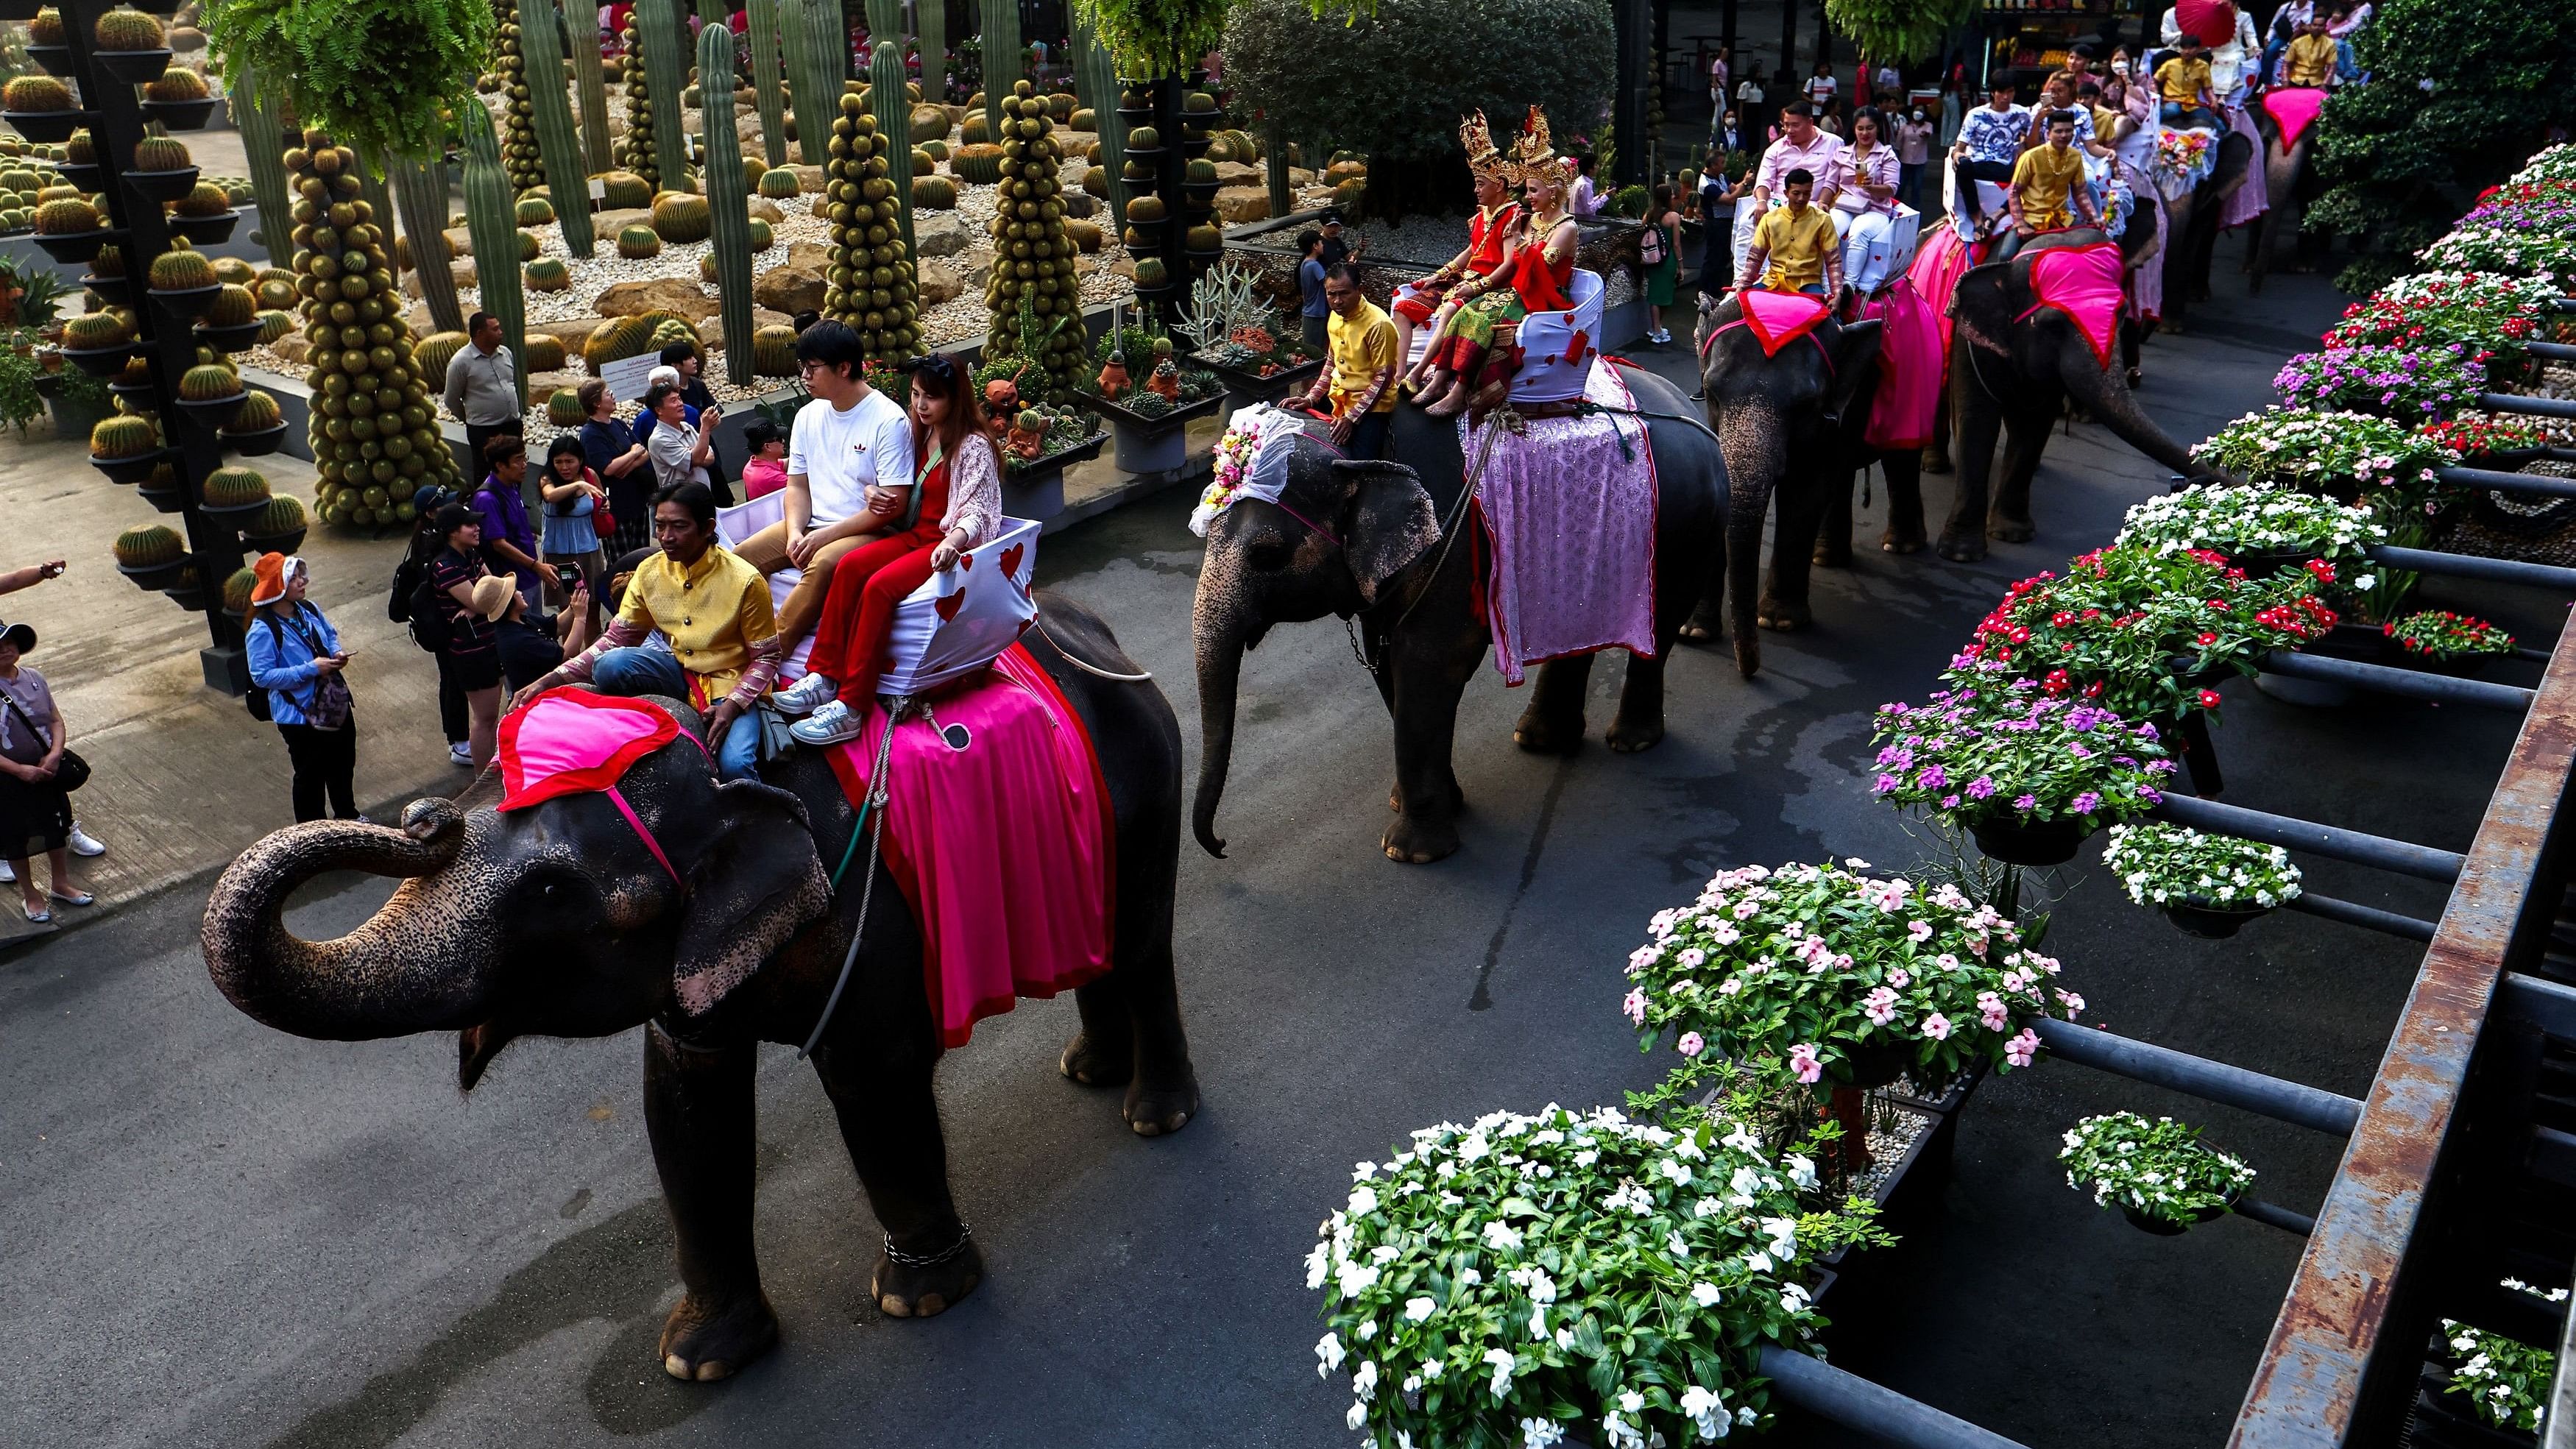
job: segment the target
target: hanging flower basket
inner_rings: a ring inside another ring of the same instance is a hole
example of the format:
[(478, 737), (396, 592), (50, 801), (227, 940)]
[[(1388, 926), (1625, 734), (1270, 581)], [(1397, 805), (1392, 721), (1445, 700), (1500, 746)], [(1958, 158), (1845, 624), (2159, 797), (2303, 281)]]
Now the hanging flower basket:
[(2239, 1158), (2201, 1144), (2199, 1129), (2165, 1116), (2152, 1121), (2126, 1111), (2084, 1118), (2065, 1134), (2059, 1161), (2067, 1167), (2069, 1187), (2091, 1191), (2098, 1205), (2117, 1207), (2134, 1226), (2158, 1236), (2176, 1236), (2228, 1212), (2251, 1186), (2256, 1170)]
[(2247, 923), (2296, 898), (2302, 891), (2302, 874), (2283, 848), (2163, 822), (2115, 826), (2103, 859), (2133, 903), (2160, 910), (2184, 933), (2206, 939), (2230, 939)]

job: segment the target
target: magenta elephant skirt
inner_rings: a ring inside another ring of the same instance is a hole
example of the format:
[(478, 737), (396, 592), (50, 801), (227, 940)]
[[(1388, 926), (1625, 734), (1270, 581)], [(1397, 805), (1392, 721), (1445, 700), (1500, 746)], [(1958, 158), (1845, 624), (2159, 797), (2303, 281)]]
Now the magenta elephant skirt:
[[(981, 675), (931, 699), (931, 718), (914, 715), (895, 729), (885, 847), (889, 869), (923, 929), (925, 984), (943, 1047), (963, 1046), (977, 1020), (1011, 1010), (1017, 997), (1048, 998), (1089, 981), (1110, 969), (1114, 832), (1108, 795), (1088, 733), (1050, 675), (1014, 643)], [(877, 709), (860, 739), (832, 748), (827, 755), (854, 808), (862, 801), (887, 721)], [(855, 870), (840, 883), (844, 894), (864, 885)]]

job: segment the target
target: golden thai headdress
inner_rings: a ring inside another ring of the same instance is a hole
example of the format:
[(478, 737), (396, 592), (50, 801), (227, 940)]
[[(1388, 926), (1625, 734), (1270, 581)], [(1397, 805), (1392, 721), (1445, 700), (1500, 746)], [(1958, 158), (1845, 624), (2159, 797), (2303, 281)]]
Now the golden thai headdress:
[(1479, 177), (1494, 175), (1502, 177), (1508, 185), (1513, 168), (1495, 144), (1485, 113), (1480, 109), (1471, 116), (1462, 119), (1459, 134), (1470, 170)]
[(1534, 178), (1551, 184), (1562, 184), (1561, 172), (1552, 144), (1549, 124), (1542, 109), (1534, 105), (1529, 108), (1528, 117), (1513, 147), (1511, 171), (1515, 179), (1525, 185)]

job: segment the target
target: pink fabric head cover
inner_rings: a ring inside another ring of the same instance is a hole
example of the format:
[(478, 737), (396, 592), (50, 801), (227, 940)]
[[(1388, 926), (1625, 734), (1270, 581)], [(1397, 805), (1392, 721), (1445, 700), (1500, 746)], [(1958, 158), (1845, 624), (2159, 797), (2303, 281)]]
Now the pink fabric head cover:
[(685, 885), (669, 858), (616, 784), (637, 761), (678, 737), (689, 738), (670, 714), (647, 702), (568, 686), (548, 691), (502, 721), (497, 749), (506, 789), (498, 810), (519, 810), (569, 793), (604, 792), (675, 884)]
[(2262, 98), (2264, 107), (2279, 128), (2279, 145), (2283, 155), (2289, 155), (2321, 110), (2329, 92), (2321, 88), (2302, 86), (2281, 86), (2266, 91)]
[(1766, 356), (1774, 356), (1784, 345), (1812, 331), (1823, 319), (1829, 310), (1825, 300), (1805, 294), (1749, 288), (1737, 292), (1745, 323), (1763, 346)]
[(2037, 303), (2021, 316), (2032, 316), (2043, 306), (2059, 310), (2073, 321), (2094, 350), (2101, 365), (2107, 367), (2122, 301), (2123, 261), (2115, 244), (2104, 242), (2078, 247), (2051, 248), (2034, 254), (2030, 274)]

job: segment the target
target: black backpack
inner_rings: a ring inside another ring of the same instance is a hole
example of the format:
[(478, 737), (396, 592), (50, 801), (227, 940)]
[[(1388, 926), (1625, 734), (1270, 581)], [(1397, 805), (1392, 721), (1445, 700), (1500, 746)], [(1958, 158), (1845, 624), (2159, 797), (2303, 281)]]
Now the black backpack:
[(439, 655), (448, 647), (451, 635), (450, 623), (440, 609), (427, 560), (413, 554), (397, 565), (387, 607), (389, 620), (407, 624), (414, 643), (424, 651)]
[[(247, 687), (244, 698), (245, 707), (252, 718), (262, 723), (272, 723), (273, 719), (268, 690), (255, 682)], [(274, 637), (276, 630), (274, 620), (264, 616), (258, 621), (269, 628)]]

